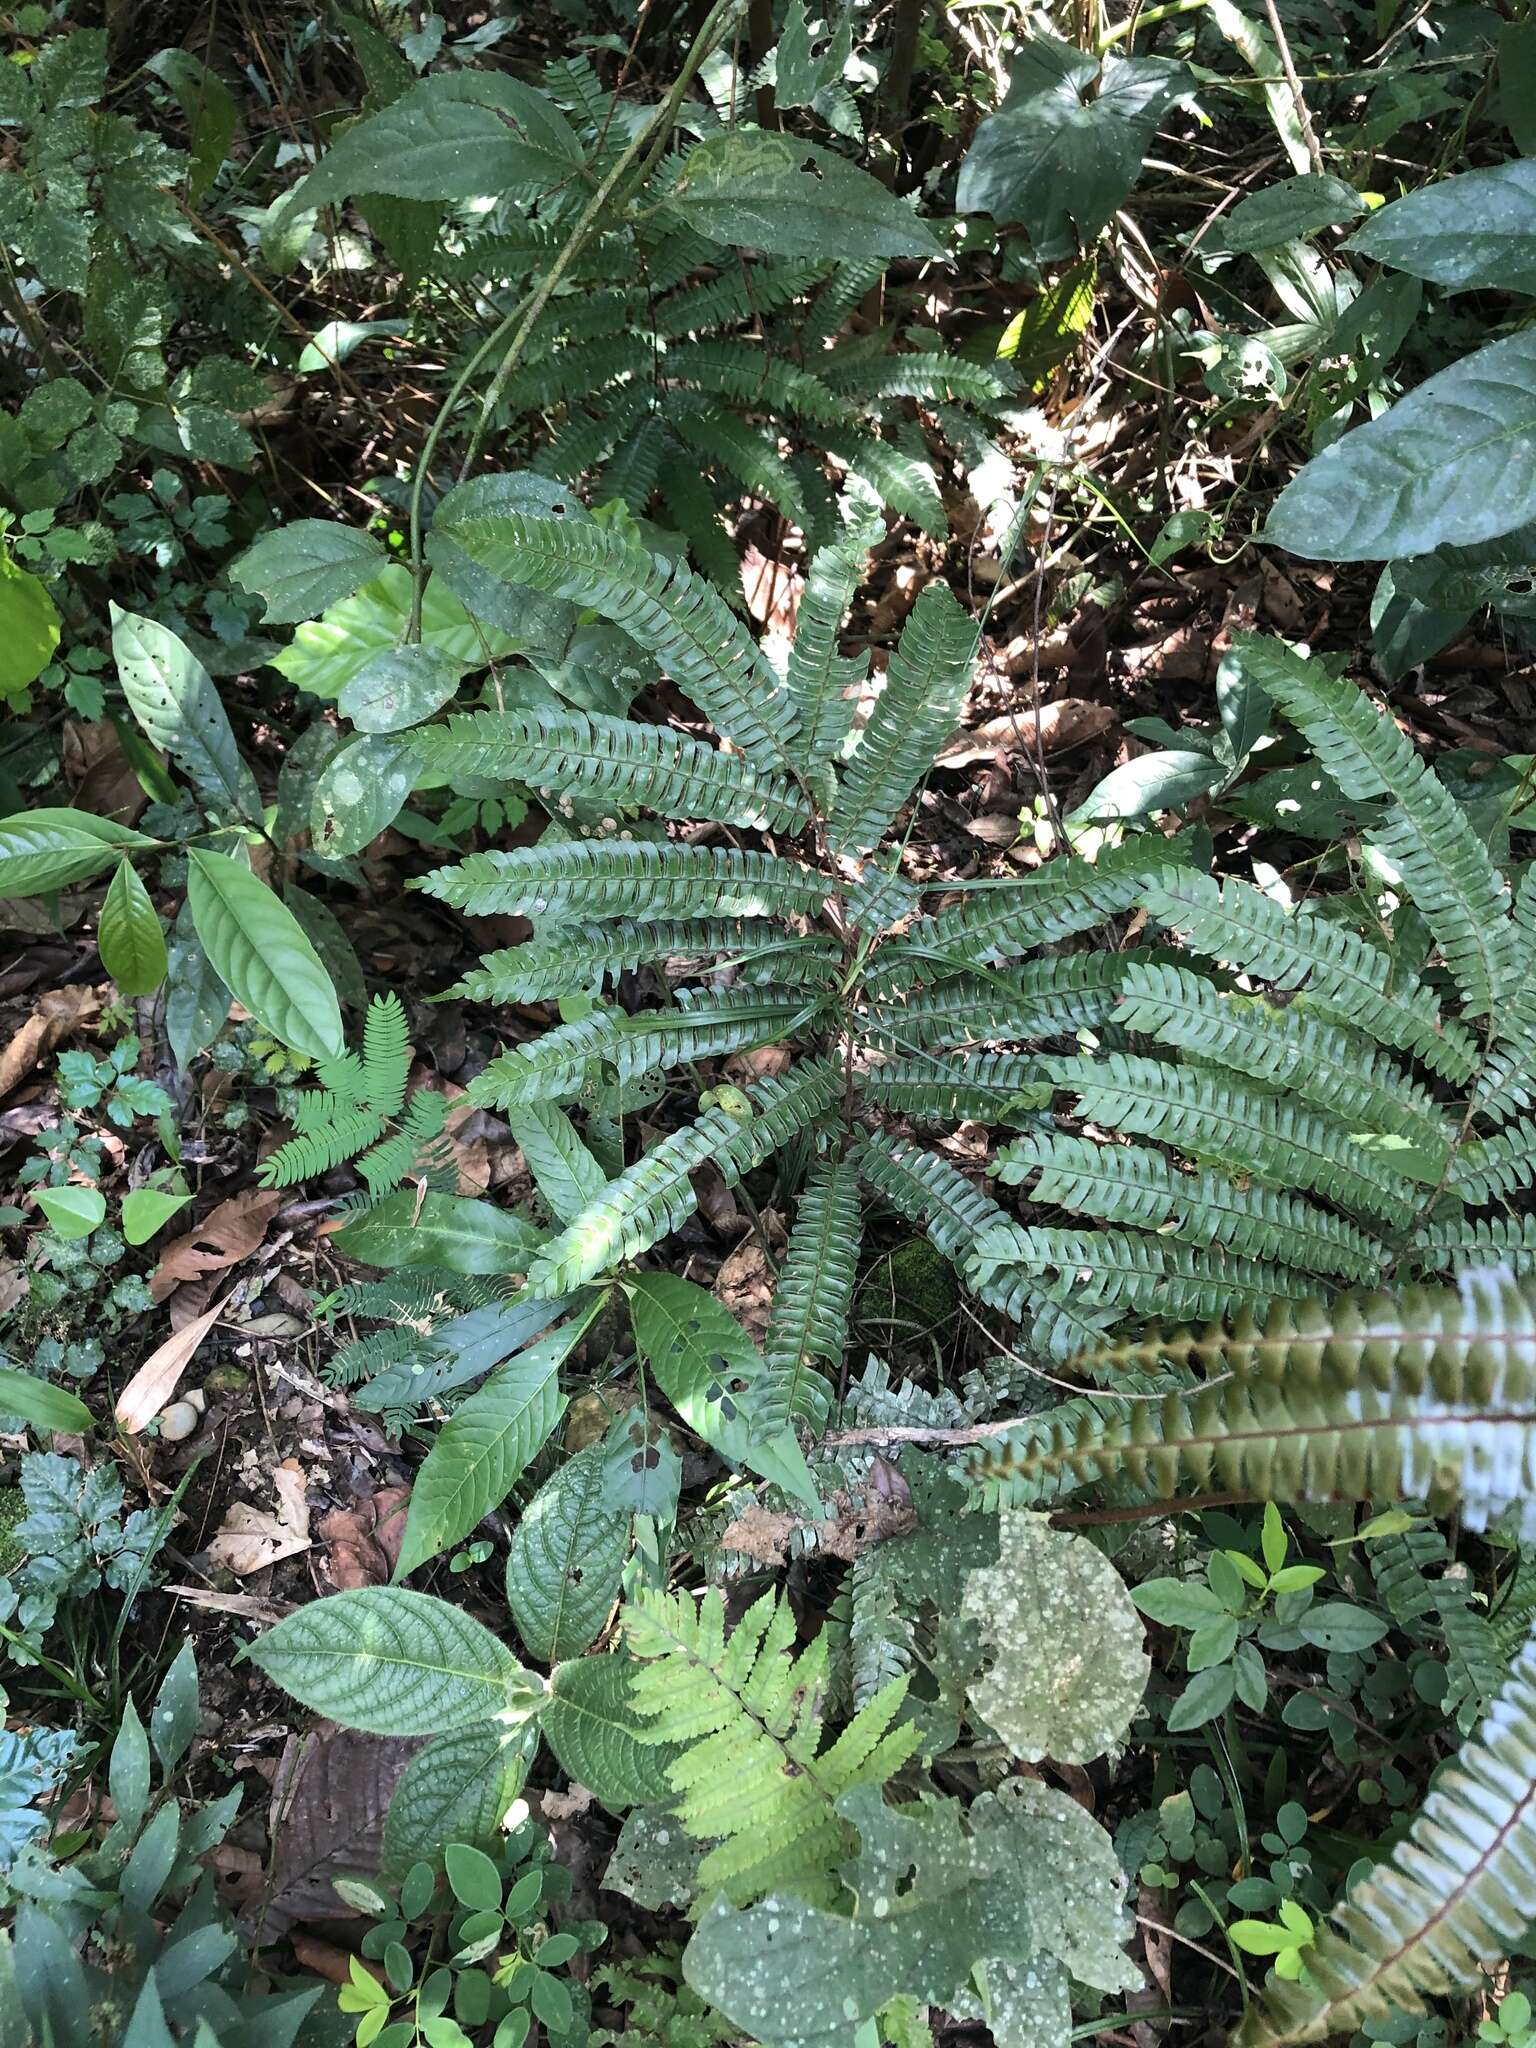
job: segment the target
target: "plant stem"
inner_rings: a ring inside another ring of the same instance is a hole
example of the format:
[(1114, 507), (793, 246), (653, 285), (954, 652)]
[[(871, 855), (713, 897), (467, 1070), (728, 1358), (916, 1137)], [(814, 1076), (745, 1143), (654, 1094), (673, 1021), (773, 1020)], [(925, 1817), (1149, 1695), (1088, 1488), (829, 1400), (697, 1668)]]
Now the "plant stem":
[(414, 588), (405, 642), (419, 642), (426, 570), (422, 549), (422, 501), (426, 478), (440, 437), (475, 373), (508, 334), (512, 338), (483, 399), (463, 467), (466, 473), (476, 454), (482, 434), (549, 301), (612, 205), (621, 204), (632, 188), (642, 185), (669, 139), (679, 108), (693, 80), (741, 0), (716, 0), (688, 51), (676, 81), (652, 118), (624, 150), (582, 212), (559, 255), (532, 294), (508, 312), (474, 352), (449, 389), (427, 435), (413, 477), (410, 504), (410, 554)]

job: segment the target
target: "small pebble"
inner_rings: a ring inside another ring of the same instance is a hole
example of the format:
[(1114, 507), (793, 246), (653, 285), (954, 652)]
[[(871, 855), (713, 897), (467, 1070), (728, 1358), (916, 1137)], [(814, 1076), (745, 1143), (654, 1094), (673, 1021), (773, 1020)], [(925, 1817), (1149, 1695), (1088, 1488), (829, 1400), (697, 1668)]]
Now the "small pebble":
[(174, 1402), (161, 1412), (159, 1419), (159, 1433), (162, 1440), (170, 1442), (178, 1442), (190, 1436), (198, 1427), (201, 1419), (198, 1409), (190, 1400), (182, 1399)]

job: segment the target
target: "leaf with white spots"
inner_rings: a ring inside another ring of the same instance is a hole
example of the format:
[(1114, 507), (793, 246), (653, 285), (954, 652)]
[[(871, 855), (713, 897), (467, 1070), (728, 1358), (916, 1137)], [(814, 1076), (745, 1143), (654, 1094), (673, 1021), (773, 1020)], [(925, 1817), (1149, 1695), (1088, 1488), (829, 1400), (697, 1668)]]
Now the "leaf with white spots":
[(990, 1668), (970, 1687), (970, 1702), (1017, 1756), (1032, 1762), (1047, 1756), (1062, 1762), (1090, 1762), (1121, 1740), (1142, 1697), (1150, 1667), (1143, 1643), (1143, 1626), (1122, 1580), (1111, 1564), (1084, 1536), (1052, 1529), (1043, 1517), (1013, 1512), (1002, 1516), (999, 1564), (969, 1575), (961, 1608), (992, 1652)]

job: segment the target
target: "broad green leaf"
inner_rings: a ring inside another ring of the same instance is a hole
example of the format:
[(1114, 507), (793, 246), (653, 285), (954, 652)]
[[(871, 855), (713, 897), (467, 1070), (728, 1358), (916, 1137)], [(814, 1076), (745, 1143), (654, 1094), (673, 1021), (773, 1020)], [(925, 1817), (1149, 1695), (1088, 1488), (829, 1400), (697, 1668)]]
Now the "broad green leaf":
[(622, 1894), (649, 1911), (686, 1910), (695, 1894), (697, 1869), (706, 1851), (705, 1846), (693, 1838), (670, 1807), (635, 1806), (626, 1816), (602, 1880), (602, 1889)]
[(214, 1040), (229, 1015), (231, 997), (198, 936), (189, 903), (183, 902), (169, 941), (165, 1016), (167, 1036), (176, 1064), (184, 1070), (194, 1056)]
[(103, 1222), (106, 1212), (106, 1200), (98, 1188), (72, 1185), (38, 1189), (36, 1199), (57, 1235), (67, 1241), (75, 1241), (86, 1237)]
[(537, 1685), (493, 1634), (456, 1606), (400, 1587), (371, 1587), (312, 1600), (260, 1637), (245, 1654), (304, 1706), (352, 1728), (388, 1736), (440, 1735), (504, 1716), (520, 1721), (537, 1695)]
[(76, 1396), (16, 1368), (0, 1365), (0, 1414), (18, 1417), (35, 1427), (58, 1432), (82, 1433), (93, 1427), (92, 1413)]
[(643, 1274), (626, 1281), (636, 1342), (659, 1385), (685, 1422), (730, 1464), (746, 1466), (792, 1494), (814, 1514), (819, 1513), (819, 1496), (792, 1429), (762, 1444), (751, 1442), (750, 1406), (754, 1380), (762, 1374), (762, 1358), (744, 1329), (711, 1292), (674, 1274)]
[(265, 534), (231, 564), (229, 575), (239, 589), (265, 599), (264, 625), (291, 624), (314, 619), (328, 607), (348, 598), (379, 574), (386, 555), (382, 544), (373, 533), (325, 520), (298, 520)]
[(479, 1200), (443, 1194), (420, 1196), (414, 1188), (391, 1194), (336, 1234), (334, 1243), (347, 1257), (388, 1270), (408, 1267), (440, 1266), (461, 1274), (523, 1273), (545, 1235), (527, 1219)]
[(1073, 825), (1112, 820), (1129, 821), (1149, 817), (1161, 811), (1183, 809), (1196, 798), (1213, 793), (1226, 779), (1226, 771), (1210, 755), (1181, 748), (1147, 753), (1112, 770), (1070, 816)]
[(1423, 186), (1377, 211), (1352, 237), (1347, 247), (1388, 267), (1457, 290), (1483, 289), (1536, 292), (1536, 162), (1517, 159)]
[(175, 634), (156, 621), (120, 609), (111, 606), (113, 654), (121, 686), (136, 720), (152, 744), (169, 755), (186, 774), (199, 795), (214, 806), (256, 823), (262, 816), (261, 798), (251, 771), (242, 761), (216, 686), (203, 665)]
[(667, 1771), (678, 1752), (669, 1745), (648, 1745), (630, 1699), (630, 1658), (622, 1654), (589, 1656), (559, 1665), (551, 1675), (549, 1693), (540, 1715), (540, 1726), (566, 1775), (587, 1788), (608, 1809), (621, 1812), (632, 1805), (656, 1805), (673, 1797)]
[(1068, 261), (1097, 236), (1131, 189), (1158, 124), (1193, 83), (1182, 66), (1159, 59), (1106, 57), (1101, 61), (1047, 35), (1026, 40), (1014, 56), (1008, 93), (1000, 108), (981, 123), (960, 170), (956, 209), (1023, 225), (1042, 261)]
[(905, 256), (944, 260), (943, 247), (913, 211), (864, 170), (825, 149), (786, 135), (741, 127), (715, 133), (691, 151), (667, 197), (668, 209), (680, 215), (699, 233), (716, 241), (746, 245), (777, 255), (813, 257), (825, 261)]
[[(368, 583), (344, 599), (329, 604), (321, 617), (300, 625), (290, 645), (269, 664), (298, 688), (323, 698), (336, 698), (376, 655), (393, 650), (402, 642), (409, 618), (412, 584), (408, 569), (390, 561)], [(492, 626), (478, 627), (440, 575), (428, 579), (423, 606), (421, 644), (462, 662), (467, 669), (518, 650), (514, 638)]]
[(526, 1650), (540, 1662), (553, 1664), (581, 1654), (596, 1639), (615, 1599), (629, 1545), (630, 1514), (607, 1505), (604, 1445), (596, 1443), (574, 1456), (546, 1481), (522, 1515), (513, 1534), (506, 1570), (506, 1598)]
[(52, 658), (61, 636), (58, 611), (45, 583), (19, 566), (0, 548), (0, 699), (17, 695), (35, 681)]
[(1498, 99), (1504, 121), (1523, 156), (1536, 156), (1536, 20), (1528, 18), (1500, 22), (1497, 33), (1498, 67)]
[(191, 166), (187, 182), (187, 197), (195, 206), (213, 182), (225, 158), (237, 127), (237, 107), (233, 96), (223, 80), (184, 48), (166, 48), (148, 59), (143, 68), (158, 77), (173, 91), (190, 128)]
[(123, 1197), (121, 1209), (122, 1234), (129, 1245), (138, 1246), (148, 1241), (176, 1214), (192, 1200), (191, 1194), (173, 1193), (151, 1188), (133, 1189)]
[(1536, 330), (1526, 329), (1474, 352), (1419, 385), (1382, 416), (1353, 429), (1312, 459), (1282, 492), (1269, 515), (1265, 539), (1306, 559), (1362, 561), (1428, 554), (1444, 544), (1470, 545), (1497, 537), (1536, 518)]
[(1017, 1756), (1031, 1762), (1046, 1756), (1065, 1762), (1091, 1762), (1121, 1740), (1143, 1695), (1150, 1667), (1136, 1606), (1114, 1566), (1082, 1535), (1052, 1529), (1044, 1517), (1016, 1510), (1001, 1515), (999, 1564), (968, 1575), (961, 1613), (976, 1626), (991, 1653), (990, 1669), (969, 1688), (973, 1704)]
[(578, 1133), (568, 1113), (556, 1104), (523, 1103), (503, 1113), (541, 1197), (559, 1223), (571, 1223), (607, 1186), (607, 1176)]
[(1202, 249), (1239, 253), (1277, 248), (1293, 240), (1357, 218), (1365, 209), (1365, 202), (1354, 188), (1332, 175), (1306, 172), (1251, 194), (1222, 216), (1202, 243)]
[(110, 884), (98, 916), (98, 947), (104, 968), (124, 996), (135, 997), (150, 995), (165, 978), (168, 962), (166, 942), (160, 920), (145, 886), (129, 861), (123, 858)]
[(408, 741), (391, 737), (360, 735), (330, 758), (316, 782), (309, 825), (316, 850), (332, 857), (345, 857), (359, 853), (395, 821), (410, 795), (417, 772), (417, 762)]
[(339, 1058), (346, 1048), (339, 1005), (329, 974), (291, 912), (266, 885), (231, 857), (194, 847), (189, 856), (188, 897), (197, 934), (216, 973), (234, 996), (266, 1030), (284, 1043), (314, 1059)]
[(338, 708), (363, 734), (388, 734), (402, 731), (429, 718), (455, 695), (467, 665), (438, 648), (425, 645), (407, 645), (374, 655), (339, 693)]
[(567, 1403), (558, 1386), (559, 1368), (589, 1327), (598, 1307), (595, 1303), (584, 1314), (544, 1336), (504, 1364), (451, 1415), (438, 1434), (413, 1486), (404, 1539), (393, 1577), (398, 1581), (468, 1534), (506, 1498), (521, 1473), (550, 1437)]
[(718, 1899), (705, 1914), (683, 1960), (686, 1980), (742, 2031), (760, 2042), (826, 2048), (845, 2042), (898, 1990), (956, 2013), (982, 2017), (975, 1985), (986, 1984), (989, 2009), (985, 2015), (999, 2048), (1039, 2048), (1069, 2038), (1068, 1971), (1100, 1989), (1131, 1989), (1141, 1980), (1122, 1953), (1124, 1879), (1108, 1837), (1087, 1812), (1053, 1789), (1013, 1779), (997, 1794), (982, 1794), (962, 1820), (958, 1801), (930, 1799), (920, 1806), (890, 1807), (877, 1787), (859, 1787), (840, 1798), (837, 1808), (858, 1830), (861, 1848), (846, 1870), (853, 1905), (846, 1915), (777, 1894), (742, 1912)]
[(472, 70), (436, 74), (419, 82), (382, 110), (349, 126), (289, 197), (288, 206), (311, 208), (361, 193), (422, 200), (444, 200), (538, 193), (569, 181), (584, 165), (581, 144), (558, 108), (546, 96), (500, 72)]
[(285, 886), (283, 899), (316, 951), (330, 976), (341, 1003), (360, 1010), (367, 1008), (368, 995), (363, 971), (355, 950), (339, 918), (327, 903), (289, 881)]
[(486, 1846), (496, 1841), (504, 1815), (522, 1790), (539, 1738), (539, 1722), (533, 1720), (511, 1729), (492, 1721), (440, 1737), (410, 1761), (391, 1798), (384, 1829), (385, 1870), (398, 1876), (417, 1860), (440, 1864), (443, 1849), (452, 1842)]
[(89, 814), (55, 806), (17, 813), (0, 822), (0, 897), (23, 897), (63, 888), (92, 876), (108, 867), (124, 848), (153, 848), (158, 842), (128, 828)]

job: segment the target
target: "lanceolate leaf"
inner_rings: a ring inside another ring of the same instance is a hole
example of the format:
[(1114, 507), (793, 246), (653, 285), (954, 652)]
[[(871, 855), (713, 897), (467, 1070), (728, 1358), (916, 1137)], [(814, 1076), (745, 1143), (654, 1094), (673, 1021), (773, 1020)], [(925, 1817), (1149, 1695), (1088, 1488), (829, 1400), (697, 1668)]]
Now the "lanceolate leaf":
[(1281, 494), (1270, 513), (1265, 538), (1306, 559), (1362, 561), (1424, 555), (1445, 544), (1468, 545), (1495, 538), (1536, 518), (1536, 329), (1527, 329), (1484, 347), (1431, 377), (1377, 418), (1352, 430), (1313, 458)]
[(182, 768), (201, 797), (215, 807), (253, 822), (261, 818), (261, 798), (252, 774), (241, 760), (232, 730), (213, 680), (196, 656), (167, 627), (112, 606), (112, 645), (120, 682), (135, 717), (152, 744), (166, 752)]
[(414, 1266), (441, 1266), (460, 1274), (513, 1274), (525, 1271), (544, 1235), (529, 1219), (487, 1202), (445, 1194), (420, 1195), (414, 1187), (386, 1196), (336, 1235), (336, 1246), (349, 1257), (388, 1270)]
[(23, 897), (60, 889), (93, 876), (111, 865), (121, 849), (153, 847), (157, 842), (128, 828), (86, 813), (62, 808), (44, 807), (16, 814), (0, 822), (0, 897)]
[(566, 1404), (557, 1386), (560, 1366), (589, 1327), (598, 1306), (595, 1302), (584, 1314), (543, 1337), (502, 1366), (445, 1423), (416, 1479), (395, 1578), (402, 1579), (441, 1551), (459, 1541), (505, 1499), (520, 1474), (550, 1436)]
[(1425, 185), (1377, 211), (1352, 237), (1348, 247), (1392, 268), (1456, 289), (1536, 292), (1536, 162), (1520, 158)]
[(123, 858), (108, 889), (98, 920), (98, 943), (103, 965), (124, 996), (146, 996), (159, 986), (167, 971), (167, 948), (159, 917), (144, 885), (128, 860)]
[(95, 1423), (90, 1411), (78, 1397), (27, 1372), (7, 1366), (0, 1366), (0, 1414), (15, 1416), (36, 1427), (47, 1430), (80, 1433), (92, 1428)]
[(560, 1664), (551, 1676), (549, 1693), (538, 1723), (567, 1776), (589, 1789), (610, 1810), (621, 1812), (632, 1805), (657, 1805), (673, 1796), (667, 1770), (677, 1751), (645, 1740), (645, 1727), (632, 1702), (630, 1691), (633, 1660), (624, 1654), (590, 1656)]
[(540, 1489), (519, 1520), (510, 1548), (506, 1573), (507, 1600), (526, 1650), (540, 1662), (552, 1664), (580, 1654), (596, 1639), (611, 1608), (629, 1546), (630, 1514), (607, 1505), (605, 1447), (596, 1443), (569, 1459)]
[(278, 897), (247, 868), (225, 855), (194, 847), (189, 854), (188, 899), (197, 934), (216, 973), (234, 996), (265, 1029), (294, 1049), (316, 1059), (339, 1058), (345, 1049), (340, 1007), (329, 975), (298, 923)]
[(455, 1605), (398, 1587), (371, 1587), (310, 1601), (257, 1640), (248, 1653), (267, 1675), (307, 1707), (346, 1726), (388, 1736), (439, 1735), (529, 1707), (536, 1695), (534, 1683), (495, 1636)]

